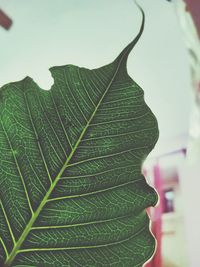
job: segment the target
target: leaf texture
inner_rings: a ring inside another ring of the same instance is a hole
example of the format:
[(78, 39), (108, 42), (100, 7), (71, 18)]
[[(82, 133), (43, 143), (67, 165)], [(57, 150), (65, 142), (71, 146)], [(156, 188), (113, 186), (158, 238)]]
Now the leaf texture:
[(153, 149), (158, 137), (158, 128), (156, 119), (151, 111), (144, 101), (143, 91), (129, 76), (127, 72), (127, 57), (141, 35), (144, 27), (144, 13), (143, 20), (139, 34), (122, 52), (113, 63), (97, 69), (91, 70), (71, 65), (50, 68), (55, 83), (49, 91), (42, 90), (31, 78), (27, 77), (21, 81), (8, 84), (2, 87), (0, 91), (0, 246), (0, 266), (27, 266), (56, 267), (65, 266), (76, 267), (80, 266), (89, 267), (107, 266), (132, 267), (142, 266), (153, 254), (155, 247), (155, 242), (149, 229), (149, 219), (144, 209), (157, 203), (157, 194), (147, 183), (141, 172), (141, 164), (149, 152)]

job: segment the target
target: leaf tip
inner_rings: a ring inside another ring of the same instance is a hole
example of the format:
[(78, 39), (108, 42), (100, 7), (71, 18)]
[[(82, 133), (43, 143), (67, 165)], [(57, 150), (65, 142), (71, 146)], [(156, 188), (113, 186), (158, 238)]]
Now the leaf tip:
[(134, 1), (136, 5), (140, 11), (142, 15), (142, 20), (140, 28), (138, 33), (134, 39), (126, 46), (116, 59), (116, 61), (123, 61), (125, 66), (126, 66), (128, 57), (130, 53), (139, 40), (142, 35), (143, 31), (144, 31), (145, 19), (145, 14), (141, 6), (135, 1)]

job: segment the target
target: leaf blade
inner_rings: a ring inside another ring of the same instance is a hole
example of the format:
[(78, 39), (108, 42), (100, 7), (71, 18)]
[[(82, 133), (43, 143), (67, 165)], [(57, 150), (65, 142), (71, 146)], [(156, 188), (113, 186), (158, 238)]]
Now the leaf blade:
[[(9, 266), (19, 264), (42, 264), (48, 266), (59, 266), (64, 263), (68, 266), (80, 266), (85, 261), (84, 266), (105, 266), (99, 260), (99, 255), (106, 254), (104, 247), (109, 246), (112, 255), (116, 255), (117, 247), (123, 248), (122, 242), (138, 249), (142, 246), (138, 242), (149, 242), (148, 251), (152, 249), (153, 240), (149, 230), (147, 216), (144, 221), (146, 237), (136, 241), (140, 231), (133, 235), (127, 235), (127, 228), (135, 226), (136, 218), (147, 206), (156, 204), (157, 199), (156, 194), (146, 183), (140, 172), (140, 167), (143, 159), (151, 150), (155, 144), (158, 136), (157, 123), (153, 114), (144, 102), (142, 89), (127, 75), (126, 64), (128, 55), (142, 33), (144, 25), (144, 16), (141, 29), (137, 37), (120, 55), (114, 62), (104, 67), (94, 70), (89, 70), (72, 66), (55, 67), (51, 69), (55, 82), (50, 92), (42, 91), (29, 77), (18, 83), (10, 84), (2, 88), (2, 92), (4, 100), (1, 108), (2, 128), (7, 128), (8, 133), (11, 137), (10, 146), (15, 163), (19, 161), (22, 166), (22, 171), (17, 168), (20, 177), (25, 174), (26, 180), (19, 185), (19, 192), (22, 187), (20, 199), (24, 199), (23, 190), (28, 201), (14, 216), (15, 221), (21, 219), (15, 229), (17, 241), (13, 246), (12, 250), (5, 261), (5, 265)], [(121, 263), (126, 260), (127, 264), (137, 266), (142, 259), (125, 246), (125, 251), (131, 255), (126, 257), (122, 256), (117, 260)], [(64, 225), (68, 225), (68, 230), (63, 233), (65, 242), (77, 239), (83, 243), (84, 247), (70, 246), (61, 247), (63, 238), (61, 232)], [(123, 223), (119, 226), (119, 218), (125, 217), (134, 214), (133, 223)], [(108, 229), (116, 229), (116, 223), (121, 231), (119, 235), (111, 236)], [(100, 224), (106, 222), (106, 230), (104, 234), (104, 243), (98, 235), (98, 231), (102, 235), (103, 229)], [(80, 236), (72, 231), (70, 225), (78, 225)], [(139, 118), (146, 117), (145, 121), (146, 129), (142, 129)], [(116, 173), (112, 170), (127, 168), (129, 165), (130, 171)], [(20, 105), (11, 108), (11, 103), (18, 98)], [(109, 264), (119, 266), (113, 256)], [(49, 264), (49, 256), (55, 259), (54, 265)], [(61, 241), (55, 241), (55, 230)], [(147, 255), (142, 252), (143, 262), (147, 259)], [(76, 259), (74, 252), (80, 254), (80, 259)], [(44, 239), (48, 247), (41, 247)], [(89, 236), (88, 229), (93, 232), (93, 237)], [(14, 130), (20, 131), (19, 136), (14, 134)], [(129, 124), (130, 119), (138, 123)], [(10, 184), (10, 191), (16, 192)], [(7, 201), (4, 194), (1, 201)], [(83, 255), (88, 255), (89, 259), (84, 259)], [(96, 249), (91, 255), (90, 249)], [(54, 232), (51, 237), (51, 226)], [(11, 209), (8, 216), (12, 217)], [(101, 173), (98, 178), (95, 173)], [(64, 254), (61, 251), (71, 251)], [(127, 238), (122, 237), (126, 232)], [(48, 231), (44, 237), (44, 230)], [(134, 165), (139, 167), (133, 170)], [(69, 191), (66, 190), (70, 183)], [(144, 244), (142, 249), (146, 251)], [(25, 162), (29, 163), (27, 168)], [(134, 187), (129, 186), (134, 183)], [(37, 168), (41, 171), (39, 174)]]

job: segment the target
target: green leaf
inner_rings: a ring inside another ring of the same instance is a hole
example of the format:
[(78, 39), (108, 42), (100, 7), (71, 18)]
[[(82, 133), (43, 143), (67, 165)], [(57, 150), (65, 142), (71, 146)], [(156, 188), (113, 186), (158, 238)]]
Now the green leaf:
[(157, 203), (157, 194), (147, 183), (141, 172), (141, 164), (156, 143), (158, 136), (157, 122), (153, 114), (144, 101), (143, 91), (129, 76), (127, 72), (127, 57), (141, 35), (144, 27), (144, 13), (143, 20), (139, 34), (123, 51), (113, 63), (97, 69), (91, 70), (71, 65), (50, 68), (55, 83), (49, 91), (42, 90), (32, 79), (28, 77), (21, 81), (8, 84), (2, 87), (0, 91), (0, 214), (0, 256), (1, 266), (51, 266), (55, 267), (66, 266), (75, 267), (120, 266), (141, 266), (152, 256), (155, 246), (155, 241), (149, 229), (149, 219), (144, 209)]

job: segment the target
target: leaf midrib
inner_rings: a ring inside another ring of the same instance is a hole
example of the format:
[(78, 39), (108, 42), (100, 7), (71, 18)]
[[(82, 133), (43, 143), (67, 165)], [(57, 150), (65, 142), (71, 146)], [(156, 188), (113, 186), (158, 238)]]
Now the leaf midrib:
[(32, 216), (32, 217), (26, 227), (19, 239), (14, 246), (5, 263), (7, 265), (5, 266), (10, 266), (14, 260), (31, 229), (33, 225), (37, 219), (39, 215), (46, 203), (49, 197), (60, 179), (63, 173), (74, 154), (78, 147), (80, 142), (81, 142), (84, 135), (88, 128), (96, 113), (104, 98), (111, 86), (118, 72), (124, 57), (126, 57), (126, 53), (124, 53), (121, 57), (119, 61), (118, 65), (114, 74), (104, 93), (96, 106), (96, 107), (90, 118), (87, 123), (74, 147), (71, 152), (68, 158), (61, 169), (54, 181), (47, 192), (39, 206)]

